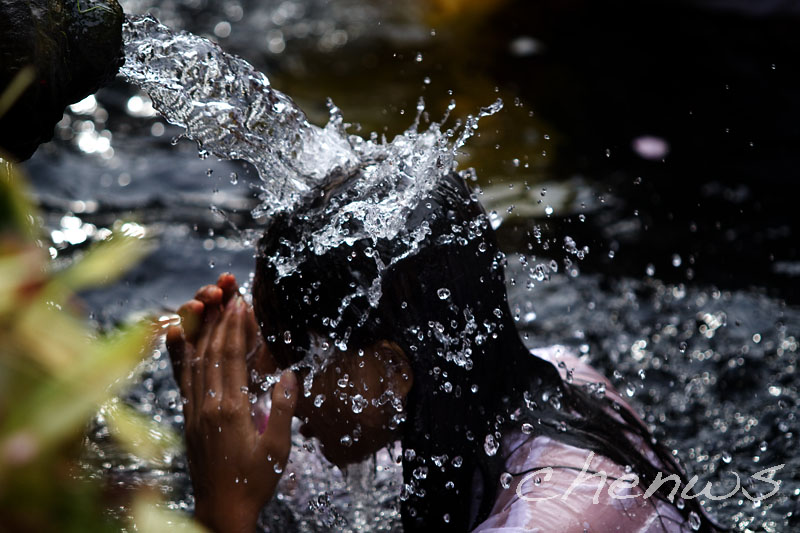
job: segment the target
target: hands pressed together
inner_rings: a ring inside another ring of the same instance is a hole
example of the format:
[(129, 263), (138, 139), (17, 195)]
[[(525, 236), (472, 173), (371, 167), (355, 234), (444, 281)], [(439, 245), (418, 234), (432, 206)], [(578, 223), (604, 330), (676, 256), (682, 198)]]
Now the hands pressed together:
[(196, 518), (216, 533), (253, 531), (261, 508), (271, 499), (288, 458), (291, 444), (291, 423), (299, 395), (296, 375), (290, 371), (285, 371), (273, 389), (271, 411), (267, 416), (254, 412), (255, 406), (250, 403), (249, 370), (255, 364), (260, 372), (273, 372), (275, 368), (262, 337), (251, 306), (240, 296), (234, 276), (223, 273), (216, 284), (202, 287), (191, 300), (180, 307), (181, 325), (170, 327), (167, 332), (167, 345), (172, 362), (174, 374), (183, 398), (188, 462), (195, 492)]

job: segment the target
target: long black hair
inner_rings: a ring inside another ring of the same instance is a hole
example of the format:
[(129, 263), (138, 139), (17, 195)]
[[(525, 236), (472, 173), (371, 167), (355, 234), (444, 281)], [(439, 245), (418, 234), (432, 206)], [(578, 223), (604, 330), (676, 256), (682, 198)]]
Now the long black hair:
[[(328, 338), (330, 343), (358, 347), (385, 339), (395, 342), (409, 356), (415, 381), (405, 403), (406, 420), (402, 427), (403, 467), (402, 514), (405, 530), (467, 531), (488, 517), (494, 503), (504, 460), (499, 450), (505, 431), (525, 425), (532, 438), (543, 434), (562, 442), (597, 452), (624, 466), (630, 465), (644, 483), (654, 480), (659, 470), (685, 478), (670, 452), (656, 444), (651, 447), (660, 464), (654, 464), (638, 449), (641, 442), (650, 443), (652, 437), (642, 423), (626, 409), (562, 379), (554, 365), (531, 354), (520, 339), (508, 307), (504, 273), (505, 261), (480, 203), (461, 177), (454, 173), (443, 178), (407, 215), (406, 232), (391, 239), (358, 238), (319, 253), (308, 243), (309, 235), (325, 226), (325, 206), (347, 191), (315, 198), (293, 214), (277, 216), (260, 240), (253, 288), (255, 309), (264, 335), (279, 363), (285, 366), (299, 360), (309, 347), (310, 332)], [(692, 511), (702, 520), (700, 531), (715, 530), (696, 500), (688, 500), (680, 512), (687, 520)], [(297, 266), (288, 274), (278, 272), (279, 258), (290, 257)], [(666, 501), (670, 484), (663, 485), (655, 495)], [(359, 234), (358, 219), (346, 231)], [(469, 512), (476, 498), (480, 503), (473, 513)], [(474, 485), (480, 488), (480, 496), (473, 494)]]

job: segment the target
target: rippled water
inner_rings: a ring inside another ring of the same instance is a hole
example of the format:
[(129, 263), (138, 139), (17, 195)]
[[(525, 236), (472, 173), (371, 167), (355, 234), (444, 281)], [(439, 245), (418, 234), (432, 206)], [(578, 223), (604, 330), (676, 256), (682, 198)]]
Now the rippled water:
[[(764, 467), (786, 465), (775, 477), (782, 482), (780, 493), (756, 506), (746, 498), (707, 503), (707, 508), (738, 531), (791, 531), (796, 529), (800, 480), (797, 441), (798, 392), (796, 374), (800, 313), (795, 302), (785, 302), (755, 261), (699, 254), (736, 240), (757, 259), (775, 253), (788, 273), (794, 264), (789, 246), (763, 251), (758, 242), (793, 234), (793, 227), (767, 221), (755, 238), (733, 220), (749, 226), (754, 201), (743, 188), (705, 185), (699, 198), (717, 201), (682, 218), (679, 199), (694, 194), (681, 179), (687, 168), (659, 164), (659, 170), (617, 157), (622, 149), (605, 138), (613, 119), (589, 132), (611, 147), (590, 145), (629, 185), (593, 181), (606, 170), (603, 165), (563, 166), (557, 126), (540, 120), (548, 106), (515, 102), (516, 93), (501, 82), (503, 74), (464, 76), (448, 73), (448, 63), (425, 70), (437, 57), (425, 48), (434, 38), (425, 24), (392, 25), (384, 36), (375, 23), (386, 19), (378, 3), (368, 12), (351, 10), (347, 1), (236, 2), (246, 16), (238, 15), (232, 2), (199, 9), (194, 2), (128, 2), (126, 8), (156, 4), (171, 23), (216, 37), (260, 65), (281, 66), (272, 81), (303, 101), (309, 116), (322, 123), (330, 117), (324, 96), (334, 95), (350, 121), (355, 117), (375, 130), (390, 122), (400, 134), (412, 123), (419, 94), (443, 110), (454, 96), (462, 109), (477, 109), (496, 98), (495, 85), (508, 104), (466, 149), (478, 170), (478, 183), (508, 252), (511, 306), (531, 346), (565, 344), (604, 371), (683, 461), (690, 474), (729, 488), (735, 471), (744, 479)], [(156, 240), (157, 251), (118, 285), (84, 295), (92, 317), (101, 327), (146, 310), (171, 310), (225, 269), (246, 280), (254, 267), (249, 232), (257, 235), (260, 222), (252, 218), (270, 174), (237, 162), (198, 158), (195, 142), (169, 140), (185, 132), (158, 119), (144, 94), (122, 83), (70, 109), (56, 131), (56, 139), (26, 165), (45, 213), (52, 255), (64, 263), (120, 218), (135, 220), (132, 227)], [(397, 526), (398, 469), (388, 451), (345, 477), (325, 462), (300, 435), (294, 435), (293, 459), (278, 495), (261, 518), (276, 531), (326, 531), (368, 523), (367, 529), (391, 530)], [(124, 486), (147, 483), (162, 488), (174, 508), (192, 509), (185, 459), (178, 452), (165, 467), (155, 469), (116, 448), (99, 419), (88, 435), (86, 471)], [(124, 398), (143, 413), (179, 429), (182, 422), (177, 392), (163, 347), (143, 365), (142, 376)], [(584, 101), (569, 91), (598, 75), (588, 66), (584, 77), (560, 79), (564, 62), (528, 84), (536, 91), (550, 84), (561, 102), (578, 109)], [(402, 147), (380, 139), (347, 145), (357, 153), (370, 142), (370, 150), (414, 151), (415, 142), (437, 144), (424, 126), (417, 137), (400, 136)], [(454, 58), (452, 71), (464, 71), (482, 56), (467, 40), (453, 38), (443, 57)], [(667, 198), (672, 223), (635, 235), (654, 222), (648, 211), (660, 195)], [(750, 285), (731, 285), (715, 273), (737, 268), (754, 273)], [(600, 256), (617, 265), (632, 263), (632, 270), (598, 271), (588, 266)], [(735, 208), (731, 220), (713, 214), (727, 202)], [(679, 248), (692, 235), (703, 235), (693, 250)], [(523, 44), (537, 43), (530, 39), (511, 49), (514, 62)], [(693, 103), (694, 117), (702, 117), (707, 109)], [(339, 75), (337, 57), (352, 67)], [(683, 136), (666, 139), (679, 151)], [(671, 186), (644, 188), (658, 178)], [(368, 491), (374, 472), (380, 488)], [(369, 53), (381, 59), (374, 67)]]

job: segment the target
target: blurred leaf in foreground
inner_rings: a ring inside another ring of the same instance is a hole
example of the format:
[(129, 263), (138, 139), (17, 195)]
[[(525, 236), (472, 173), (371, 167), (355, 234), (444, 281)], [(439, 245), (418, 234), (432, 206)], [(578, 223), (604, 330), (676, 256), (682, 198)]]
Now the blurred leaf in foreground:
[[(102, 480), (91, 480), (82, 475), (78, 459), (87, 422), (100, 408), (108, 421), (112, 436), (130, 453), (154, 465), (166, 464), (180, 441), (173, 431), (139, 414), (115, 399), (130, 380), (143, 358), (150, 355), (160, 330), (153, 322), (145, 319), (104, 334), (91, 330), (77, 311), (75, 292), (114, 281), (148, 252), (148, 244), (135, 224), (122, 224), (120, 231), (89, 249), (82, 258), (60, 272), (54, 272), (48, 255), (38, 239), (42, 234), (36, 224), (39, 217), (27, 198), (22, 177), (11, 164), (0, 158), (0, 518), (0, 531), (120, 531), (124, 518), (120, 512), (110, 513), (108, 508), (121, 505)], [(153, 490), (128, 490), (124, 505), (131, 509), (138, 531), (167, 531), (180, 526), (182, 531), (202, 531), (189, 519), (160, 506)]]

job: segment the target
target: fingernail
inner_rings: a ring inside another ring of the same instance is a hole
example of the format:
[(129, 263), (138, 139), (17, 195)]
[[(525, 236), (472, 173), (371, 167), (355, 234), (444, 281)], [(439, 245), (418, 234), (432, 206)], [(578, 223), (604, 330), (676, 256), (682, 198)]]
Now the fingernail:
[(269, 413), (265, 413), (263, 417), (262, 416), (261, 421), (258, 426), (258, 430), (259, 434), (263, 434), (266, 429), (269, 418)]

